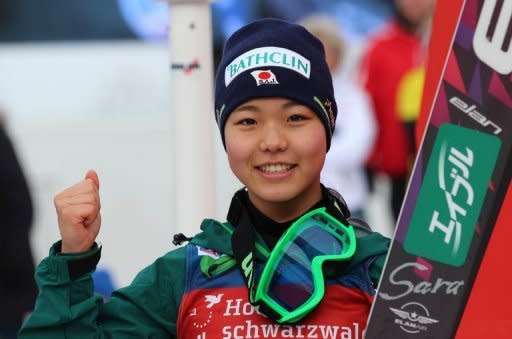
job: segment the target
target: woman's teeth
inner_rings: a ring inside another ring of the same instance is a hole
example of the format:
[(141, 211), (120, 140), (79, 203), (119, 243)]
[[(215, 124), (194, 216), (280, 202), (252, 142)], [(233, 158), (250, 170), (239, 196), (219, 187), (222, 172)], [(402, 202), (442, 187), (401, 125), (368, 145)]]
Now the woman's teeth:
[(260, 170), (266, 173), (278, 173), (285, 172), (291, 169), (292, 167), (292, 165), (282, 164), (272, 164), (270, 165), (264, 165), (259, 167)]

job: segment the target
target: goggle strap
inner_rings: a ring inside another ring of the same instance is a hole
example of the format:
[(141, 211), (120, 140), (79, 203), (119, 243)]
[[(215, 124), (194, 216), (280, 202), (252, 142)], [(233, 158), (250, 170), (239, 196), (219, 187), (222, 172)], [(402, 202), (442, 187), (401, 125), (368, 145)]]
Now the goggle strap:
[[(231, 243), (234, 257), (245, 281), (248, 288), (248, 293), (249, 301), (253, 304), (254, 295), (256, 290), (255, 285), (255, 243), (256, 239), (255, 235), (255, 231), (250, 221), (247, 211), (241, 206), (242, 202), (237, 193), (232, 200), (232, 207), (234, 204), (239, 205), (234, 208), (231, 208), (228, 214), (228, 221), (235, 226), (236, 226), (231, 238)], [(232, 212), (236, 210), (236, 214)]]
[(330, 188), (326, 187), (322, 185), (322, 189), (325, 198), (325, 195), (329, 201), (329, 204), (326, 205), (327, 212), (331, 215), (335, 217), (336, 219), (341, 220), (347, 223), (346, 221), (351, 215), (350, 211), (345, 201), (340, 193)]
[(233, 255), (239, 267), (246, 282), (249, 287), (253, 286), (254, 281), (255, 237), (255, 232), (250, 223), (247, 213), (241, 213), (238, 223), (232, 235), (231, 240)]
[(242, 206), (242, 202), (237, 193), (232, 200), (232, 205), (228, 214), (228, 221), (232, 224), (236, 226), (231, 238), (233, 253), (235, 259), (248, 288), (248, 295), (249, 301), (259, 313), (276, 321), (282, 319), (279, 314), (263, 303), (255, 303), (254, 300), (257, 288), (255, 282), (255, 241), (256, 241), (254, 228), (253, 228), (246, 210)]
[(243, 189), (238, 190), (233, 197), (227, 214), (227, 219), (229, 223), (236, 227), (239, 225), (241, 216), (244, 213), (245, 209), (241, 196), (244, 194), (245, 188), (241, 188)]

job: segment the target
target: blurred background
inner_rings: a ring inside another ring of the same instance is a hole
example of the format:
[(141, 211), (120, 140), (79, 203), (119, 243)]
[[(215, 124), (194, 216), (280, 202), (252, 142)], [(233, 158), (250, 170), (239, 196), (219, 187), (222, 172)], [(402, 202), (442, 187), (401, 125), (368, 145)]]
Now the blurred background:
[[(3, 0), (0, 5), (0, 109), (3, 113), (4, 126), (13, 143), (31, 192), (34, 214), (30, 238), (35, 264), (46, 256), (49, 248), (59, 237), (53, 202), (56, 193), (82, 179), (88, 168), (95, 168), (100, 175), (103, 223), (99, 239), (104, 246), (100, 268), (109, 271), (115, 287), (128, 284), (137, 272), (173, 247), (173, 201), (172, 113), (170, 109), (168, 31), (168, 6), (164, 1), (140, 0)], [(219, 0), (212, 3), (214, 62), (218, 62), (225, 38), (242, 25), (261, 17), (275, 17), (295, 21), (313, 13), (326, 14), (338, 22), (347, 45), (344, 66), (350, 78), (357, 72), (359, 60), (370, 38), (380, 31), (395, 16), (394, 0), (243, 0)], [(212, 114), (208, 113), (204, 122), (214, 128), (215, 173), (204, 173), (215, 181), (216, 215), (210, 216), (223, 221), (232, 195), (240, 186), (229, 169)], [(392, 235), (393, 219), (383, 202), (387, 187), (385, 180), (377, 180), (375, 190), (365, 203), (365, 215), (372, 227), (388, 236)]]

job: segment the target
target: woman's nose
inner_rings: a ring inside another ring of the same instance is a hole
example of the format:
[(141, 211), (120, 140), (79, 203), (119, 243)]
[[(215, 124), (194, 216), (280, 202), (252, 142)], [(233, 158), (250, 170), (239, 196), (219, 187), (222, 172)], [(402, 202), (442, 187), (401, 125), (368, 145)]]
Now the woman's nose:
[(284, 131), (283, 131), (281, 126), (273, 125), (269, 125), (264, 128), (262, 132), (262, 136), (260, 146), (260, 150), (265, 151), (274, 152), (281, 151), (287, 148), (288, 144), (286, 136)]

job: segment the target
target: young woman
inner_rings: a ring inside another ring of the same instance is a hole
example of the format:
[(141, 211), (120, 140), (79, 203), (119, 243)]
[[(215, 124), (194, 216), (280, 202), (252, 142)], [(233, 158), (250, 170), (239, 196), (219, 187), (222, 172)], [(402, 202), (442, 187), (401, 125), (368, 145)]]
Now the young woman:
[(37, 280), (41, 291), (33, 313), (20, 333), (21, 338), (61, 338), (65, 337), (104, 338), (176, 338), (325, 337), (361, 338), (389, 241), (364, 227), (350, 225), (349, 212), (341, 198), (320, 184), (320, 174), (331, 139), (337, 113), (330, 76), (321, 43), (302, 27), (273, 19), (264, 19), (243, 27), (228, 40), (217, 74), (215, 96), (216, 118), (232, 171), (246, 187), (235, 193), (225, 223), (206, 218), (201, 225), (202, 232), (191, 239), (187, 245), (168, 253), (140, 272), (130, 286), (115, 291), (108, 303), (93, 294), (91, 274), (99, 259), (101, 249), (94, 243), (101, 225), (98, 175), (90, 170), (84, 180), (58, 194), (55, 198), (61, 237), (38, 267)]

